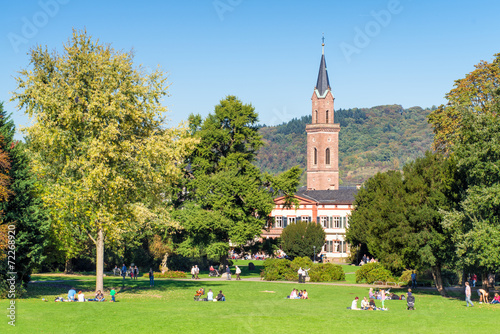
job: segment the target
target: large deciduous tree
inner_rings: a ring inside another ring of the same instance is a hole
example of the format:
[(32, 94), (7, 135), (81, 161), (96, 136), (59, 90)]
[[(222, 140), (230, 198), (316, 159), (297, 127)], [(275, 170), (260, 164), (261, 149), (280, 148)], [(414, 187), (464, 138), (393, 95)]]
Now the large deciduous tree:
[[(303, 257), (307, 257), (316, 256), (317, 253), (325, 243), (325, 239), (326, 235), (322, 226), (314, 222), (297, 221), (298, 222), (290, 224), (284, 229), (281, 235), (281, 243), (282, 249), (290, 258)], [(314, 253), (316, 249), (316, 255)]]
[(459, 264), (466, 268), (477, 268), (483, 273), (483, 285), (491, 285), (487, 278), (490, 274), (500, 270), (500, 197), (500, 120), (497, 115), (500, 111), (499, 102), (499, 97), (493, 113), (467, 113), (462, 123), (462, 135), (456, 144), (453, 158), (457, 164), (456, 181), (459, 185), (460, 201), (458, 208), (446, 213), (445, 220), (456, 245), (456, 250)]
[(445, 95), (448, 101), (446, 105), (441, 105), (429, 115), (429, 122), (433, 127), (435, 136), (433, 145), (435, 149), (444, 152), (451, 152), (454, 144), (460, 139), (463, 119), (464, 115), (470, 111), (476, 113), (491, 113), (492, 109), (495, 92), (500, 86), (500, 53), (496, 53), (493, 62), (482, 61), (476, 65), (476, 69), (461, 79), (455, 81), (455, 88)]
[(167, 128), (164, 116), (166, 109), (161, 103), (168, 86), (165, 74), (160, 69), (146, 75), (144, 69), (134, 67), (132, 54), (120, 52), (91, 38), (86, 32), (75, 31), (62, 53), (52, 52), (39, 46), (31, 50), (30, 67), (21, 71), (17, 80), (18, 88), (13, 97), (33, 120), (33, 125), (25, 129), (33, 161), (33, 170), (43, 182), (43, 201), (49, 210), (55, 226), (86, 234), (96, 245), (96, 289), (103, 289), (104, 242), (116, 242), (127, 232), (137, 231), (147, 221), (167, 221), (168, 215), (165, 208), (169, 200), (166, 195), (172, 182), (181, 174), (178, 165), (195, 142), (184, 128)]
[(184, 191), (178, 195), (176, 217), (182, 227), (178, 249), (183, 255), (207, 255), (212, 258), (224, 260), (230, 246), (229, 241), (234, 245), (243, 245), (260, 235), (274, 205), (273, 196), (282, 192), (291, 204), (291, 199), (296, 190), (301, 171), (297, 166), (275, 177), (263, 173), (253, 164), (258, 150), (264, 145), (257, 127), (257, 114), (252, 106), (243, 103), (233, 96), (228, 96), (215, 107), (215, 111), (203, 120), (199, 115), (190, 115), (190, 128), (195, 137), (199, 139), (199, 143), (191, 156), (187, 159), (185, 167)]
[(370, 252), (378, 258), (387, 267), (394, 271), (406, 268), (431, 269), (436, 287), (444, 296), (445, 292), (441, 275), (441, 269), (443, 265), (452, 263), (454, 251), (449, 232), (443, 225), (443, 219), (441, 211), (449, 207), (449, 202), (446, 195), (449, 182), (444, 182), (449, 178), (447, 164), (443, 156), (427, 152), (425, 156), (417, 159), (403, 168), (403, 173), (395, 172), (380, 173), (369, 179), (356, 196), (355, 205), (347, 233), (347, 237), (350, 242), (355, 244), (362, 243), (366, 244)]

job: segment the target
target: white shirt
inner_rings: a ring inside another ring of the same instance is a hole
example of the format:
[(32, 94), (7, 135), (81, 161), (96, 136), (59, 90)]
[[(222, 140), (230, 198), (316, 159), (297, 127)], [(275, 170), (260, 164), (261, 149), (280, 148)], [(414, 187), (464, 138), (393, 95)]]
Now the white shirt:
[(211, 291), (210, 290), (207, 294), (207, 299), (208, 301), (212, 301), (213, 299), (213, 292)]
[(355, 300), (357, 299), (353, 300), (351, 307), (352, 310), (356, 310), (358, 309), (357, 304), (357, 300)]
[(81, 294), (78, 294), (78, 301), (81, 302), (85, 302), (84, 294), (83, 293), (79, 293)]

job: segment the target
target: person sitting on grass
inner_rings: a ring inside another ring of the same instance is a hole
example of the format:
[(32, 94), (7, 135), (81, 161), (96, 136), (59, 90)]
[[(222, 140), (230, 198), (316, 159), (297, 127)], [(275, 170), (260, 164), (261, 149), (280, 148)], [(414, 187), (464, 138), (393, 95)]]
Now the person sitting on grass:
[(369, 303), (366, 297), (365, 296), (361, 302), (361, 309), (364, 310), (368, 310), (370, 305), (369, 304)]
[(93, 299), (88, 299), (88, 301), (104, 301), (104, 297), (101, 291), (99, 290), (98, 290), (95, 295), (95, 298)]
[(493, 300), (492, 299), (491, 304), (500, 304), (500, 296), (497, 292), (496, 294), (495, 292)]
[(303, 291), (302, 299), (308, 299), (308, 294), (306, 290)]
[(377, 308), (375, 302), (373, 298), (371, 298), (369, 302), (369, 310), (377, 310)]
[(85, 302), (85, 298), (83, 293), (81, 292), (83, 291), (79, 291), (78, 296), (78, 302)]
[(207, 294), (207, 301), (213, 301), (213, 293), (211, 289), (209, 289), (209, 292)]
[(222, 292), (222, 290), (220, 290), (219, 293), (216, 298), (217, 301), (225, 301), (226, 299), (225, 300), (225, 296)]
[(104, 295), (103, 294), (99, 289), (95, 296), (95, 300), (99, 302), (101, 302), (105, 301)]
[(359, 299), (357, 296), (356, 296), (354, 300), (352, 302), (351, 306), (351, 310), (359, 310), (357, 304), (357, 303)]
[(74, 288), (71, 288), (68, 292), (68, 301), (75, 301), (76, 291)]
[(115, 299), (116, 291), (113, 289), (111, 289), (110, 294), (111, 298), (110, 302), (114, 302), (116, 301)]

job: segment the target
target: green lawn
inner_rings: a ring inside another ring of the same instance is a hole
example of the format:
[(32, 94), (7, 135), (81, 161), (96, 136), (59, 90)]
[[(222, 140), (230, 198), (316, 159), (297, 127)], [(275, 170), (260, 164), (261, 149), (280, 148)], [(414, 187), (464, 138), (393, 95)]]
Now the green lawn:
[[(416, 311), (406, 311), (404, 301), (385, 301), (389, 311), (351, 311), (346, 309), (355, 296), (366, 296), (368, 289), (360, 287), (308, 284), (264, 282), (256, 280), (229, 281), (217, 279), (204, 281), (157, 279), (155, 288), (150, 288), (148, 279), (141, 278), (136, 281), (127, 280), (123, 286), (121, 278), (105, 277), (105, 288), (116, 287), (118, 302), (57, 303), (53, 301), (56, 296), (66, 296), (68, 287), (73, 286), (77, 289), (87, 290), (86, 296), (91, 297), (95, 280), (90, 276), (52, 276), (36, 275), (34, 279), (48, 282), (30, 284), (28, 298), (17, 300), (17, 320), (15, 329), (8, 325), (6, 316), (0, 326), (0, 333), (103, 333), (131, 332), (192, 333), (301, 333), (310, 332), (333, 333), (462, 333), (470, 330), (476, 333), (495, 333), (499, 324), (500, 305), (477, 305), (473, 308), (466, 308), (463, 299), (447, 299), (431, 294), (416, 294)], [(193, 302), (193, 294), (198, 287), (210, 288), (215, 291), (223, 290), (227, 298), (227, 302)], [(294, 286), (309, 291), (310, 300), (289, 300), (285, 298)], [(6, 310), (9, 301), (1, 299), (0, 308)], [(47, 298), (49, 302), (43, 302), (41, 298)]]

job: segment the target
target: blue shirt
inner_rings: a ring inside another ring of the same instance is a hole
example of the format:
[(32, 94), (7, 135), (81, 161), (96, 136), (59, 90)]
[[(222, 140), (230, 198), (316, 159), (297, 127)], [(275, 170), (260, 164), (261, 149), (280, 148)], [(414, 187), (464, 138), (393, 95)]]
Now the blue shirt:
[(70, 300), (74, 300), (75, 294), (76, 296), (76, 291), (74, 289), (70, 289), (68, 293), (68, 299)]

